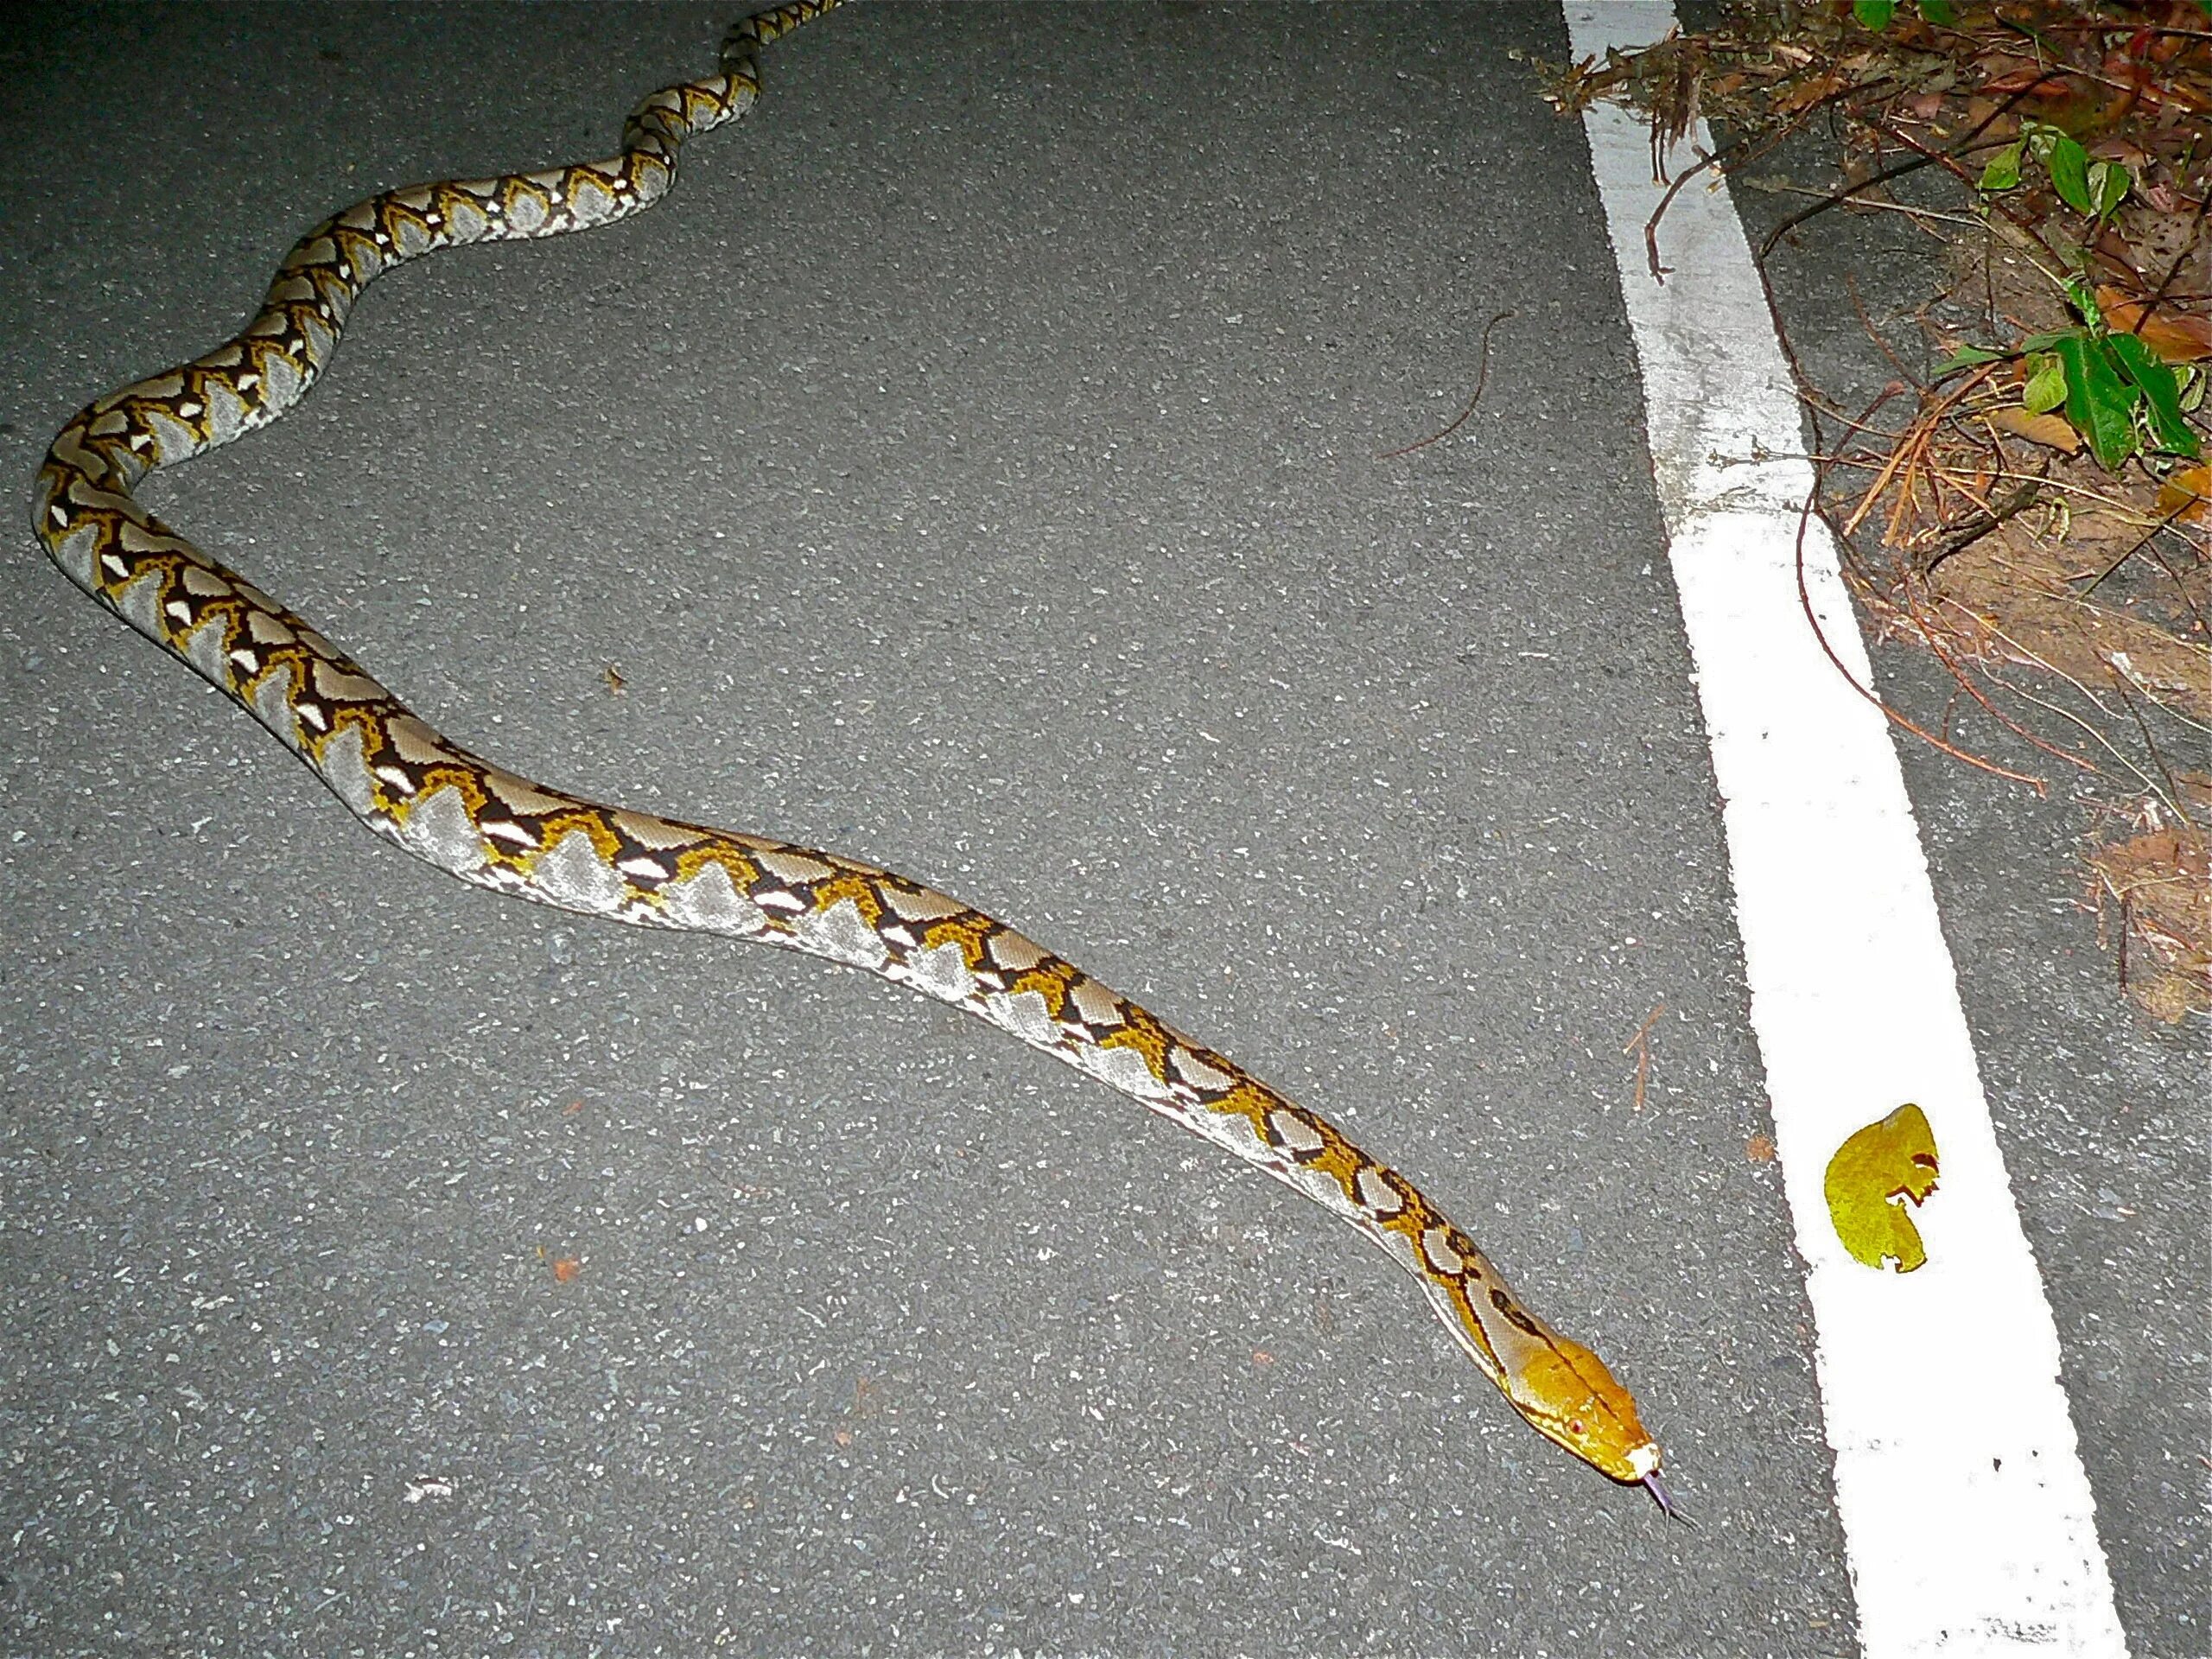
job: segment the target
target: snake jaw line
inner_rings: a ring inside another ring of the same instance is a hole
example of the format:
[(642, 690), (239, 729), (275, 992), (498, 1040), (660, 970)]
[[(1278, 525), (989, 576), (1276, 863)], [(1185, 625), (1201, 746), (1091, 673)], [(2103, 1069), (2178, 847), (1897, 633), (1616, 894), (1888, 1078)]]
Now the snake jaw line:
[(1509, 1325), (1492, 1331), (1506, 1374), (1499, 1383), (1517, 1411), (1541, 1433), (1618, 1483), (1641, 1484), (1660, 1466), (1662, 1452), (1655, 1439), (1642, 1427), (1632, 1396), (1592, 1350), (1557, 1332), (1517, 1304)]

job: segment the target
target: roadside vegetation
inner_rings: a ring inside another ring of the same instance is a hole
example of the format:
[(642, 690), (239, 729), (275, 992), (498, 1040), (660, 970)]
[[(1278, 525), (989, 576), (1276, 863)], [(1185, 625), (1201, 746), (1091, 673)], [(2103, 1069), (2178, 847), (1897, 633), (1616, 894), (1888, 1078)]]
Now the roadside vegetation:
[[(1934, 707), (1885, 709), (1913, 737), (2026, 791), (2064, 792), (2085, 805), (2081, 903), (2112, 954), (2116, 986), (2160, 1020), (2212, 1014), (2212, 411), (2205, 404), (2212, 368), (2212, 0), (2056, 3), (2055, 0), (1742, 0), (1713, 29), (1606, 61), (1544, 67), (1548, 97), (1567, 113), (1611, 98), (1643, 111), (1677, 190), (1721, 170), (1733, 184), (1801, 196), (1756, 251), (1764, 270), (1820, 234), (1834, 213), (1896, 213), (1940, 247), (1943, 283), (1906, 315), (1858, 316), (1893, 374), (1875, 397), (1846, 405), (1797, 370), (1815, 435), (1816, 512), (1836, 532), (1857, 600), (1879, 632), (1934, 654), (1953, 690)], [(1773, 176), (1775, 155), (1824, 149), (1841, 180), (1817, 191)], [(1967, 708), (2010, 733), (2002, 761), (1953, 734)], [(1703, 117), (1723, 140), (1712, 154), (1683, 143)]]

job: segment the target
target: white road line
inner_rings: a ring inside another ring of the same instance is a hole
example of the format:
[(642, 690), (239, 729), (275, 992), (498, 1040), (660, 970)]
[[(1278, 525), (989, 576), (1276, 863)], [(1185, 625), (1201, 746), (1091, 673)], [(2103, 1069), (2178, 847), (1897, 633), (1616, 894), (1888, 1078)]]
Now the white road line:
[[(1679, 194), (1662, 224), (1663, 285), (1648, 270), (1643, 227), (1659, 201), (1643, 122), (1609, 106), (1589, 111), (1586, 126), (1643, 371), (1654, 467), (1720, 792), (1756, 1033), (1765, 1066), (1784, 1181), (1817, 1325), (1817, 1368), (1864, 1651), (1870, 1659), (2033, 1654), (2047, 1659), (2126, 1655), (2059, 1366), (2056, 1330), (1994, 1137), (1911, 810), (1885, 721), (1825, 661), (1800, 609), (1794, 549), (1810, 479), (1802, 454), (1802, 420), (1742, 230), (1726, 194), (1695, 181)], [(1828, 1157), (1851, 1131), (1910, 1100), (1924, 1109), (1942, 1153), (1942, 1189), (1916, 1215), (1930, 1260), (1908, 1276), (1868, 1270), (1845, 1254), (1827, 1217), (1821, 1185)], [(1577, 58), (1659, 39), (1675, 22), (1670, 6), (1641, 0), (1567, 0), (1564, 9)], [(1828, 536), (1816, 520), (1806, 536), (1806, 582), (1831, 645), (1865, 684), (1870, 673)]]

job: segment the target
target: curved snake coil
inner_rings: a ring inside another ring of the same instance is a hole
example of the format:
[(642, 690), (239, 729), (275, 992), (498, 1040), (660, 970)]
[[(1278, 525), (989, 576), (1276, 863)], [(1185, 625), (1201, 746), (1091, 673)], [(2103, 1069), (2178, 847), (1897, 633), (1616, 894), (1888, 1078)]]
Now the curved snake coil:
[(1217, 1144), (1346, 1220), (1411, 1273), (1468, 1356), (1538, 1431), (1619, 1482), (1643, 1482), (1671, 1510), (1655, 1478), (1661, 1452), (1638, 1422), (1632, 1400), (1597, 1357), (1530, 1313), (1471, 1242), (1403, 1176), (1364, 1154), (1334, 1127), (1007, 925), (918, 882), (837, 855), (585, 800), (501, 770), (442, 737), (308, 624), (176, 534), (133, 498), (142, 478), (271, 423), (304, 396), (329, 360), (351, 308), (372, 279), (420, 255), (461, 244), (551, 236), (615, 222), (656, 202), (672, 185), (682, 142), (744, 115), (759, 95), (756, 50), (839, 2), (798, 0), (742, 21), (723, 45), (721, 73), (654, 92), (627, 119), (621, 153), (610, 159), (497, 178), (436, 182), (374, 195), (315, 226), (294, 246), (245, 332), (203, 357), (105, 396), (73, 417), (55, 437), (35, 487), (35, 528), (54, 563), (93, 598), (228, 694), (299, 756), (371, 830), (465, 881), (575, 912), (643, 925), (697, 930), (791, 948), (866, 969), (977, 1015)]

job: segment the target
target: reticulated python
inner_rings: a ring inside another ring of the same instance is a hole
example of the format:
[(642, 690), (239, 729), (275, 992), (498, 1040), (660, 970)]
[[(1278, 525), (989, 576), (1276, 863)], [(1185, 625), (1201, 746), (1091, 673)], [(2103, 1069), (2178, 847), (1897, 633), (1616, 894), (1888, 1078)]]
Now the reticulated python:
[(298, 754), (370, 830), (464, 880), (566, 909), (637, 925), (699, 930), (791, 948), (866, 969), (977, 1015), (1221, 1146), (1349, 1222), (1416, 1277), (1438, 1314), (1478, 1366), (1537, 1430), (1618, 1481), (1643, 1483), (1671, 1510), (1655, 1477), (1661, 1456), (1624, 1389), (1594, 1354), (1532, 1315), (1472, 1243), (1403, 1176), (1360, 1151), (1337, 1128), (1008, 926), (915, 880), (834, 854), (584, 800), (499, 769), (442, 736), (303, 620), (169, 529), (132, 496), (140, 479), (274, 421), (303, 397), (327, 363), (357, 296), (380, 273), (432, 251), (474, 242), (546, 237), (613, 223), (656, 202), (673, 183), (681, 143), (744, 114), (758, 97), (757, 49), (839, 3), (796, 0), (740, 22), (722, 47), (721, 74), (653, 92), (631, 114), (616, 157), (524, 175), (431, 183), (372, 196), (315, 226), (294, 246), (244, 333), (203, 357), (105, 396), (73, 417), (55, 437), (35, 487), (35, 528), (55, 563), (96, 600), (231, 696)]

